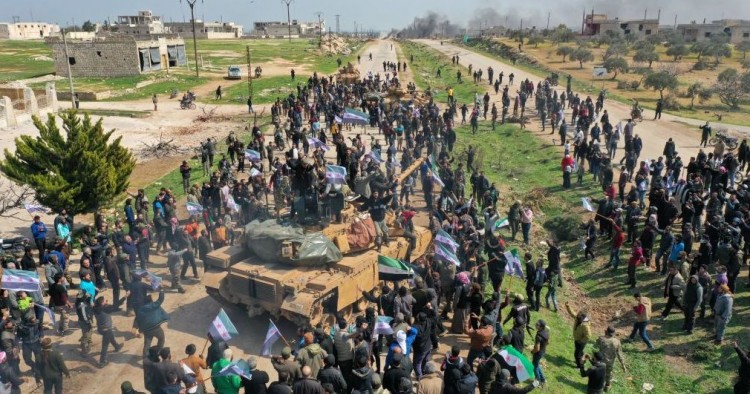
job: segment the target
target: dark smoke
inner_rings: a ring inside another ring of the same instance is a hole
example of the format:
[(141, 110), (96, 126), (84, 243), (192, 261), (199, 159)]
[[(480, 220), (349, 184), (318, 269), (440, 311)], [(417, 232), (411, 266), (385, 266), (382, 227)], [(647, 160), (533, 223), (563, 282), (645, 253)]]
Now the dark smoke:
[(504, 8), (501, 14), (495, 8), (487, 7), (478, 9), (474, 12), (473, 16), (468, 23), (467, 28), (471, 30), (478, 30), (484, 28), (500, 26), (512, 29), (518, 29), (522, 23), (524, 28), (530, 28), (534, 26), (538, 28), (544, 28), (544, 25), (539, 25), (540, 21), (546, 17), (542, 18), (541, 14), (535, 10), (530, 12), (522, 13), (518, 10), (514, 8)]
[(430, 12), (424, 17), (415, 17), (412, 23), (398, 33), (399, 37), (412, 39), (415, 38), (428, 38), (434, 36), (454, 36), (460, 33), (463, 29), (459, 26), (452, 23), (444, 15), (440, 15), (434, 12)]

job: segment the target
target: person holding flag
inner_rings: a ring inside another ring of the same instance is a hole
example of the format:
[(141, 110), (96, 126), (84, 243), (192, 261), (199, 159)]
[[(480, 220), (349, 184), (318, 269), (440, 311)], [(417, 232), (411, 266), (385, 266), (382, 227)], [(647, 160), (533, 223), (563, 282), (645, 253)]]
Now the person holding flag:
[(48, 230), (45, 224), (41, 220), (40, 215), (35, 215), (31, 227), (31, 231), (36, 247), (37, 247), (40, 264), (42, 264), (46, 249), (46, 239)]
[(152, 341), (155, 337), (157, 341), (156, 347), (160, 350), (164, 347), (165, 341), (165, 334), (161, 326), (171, 318), (161, 306), (165, 297), (163, 288), (159, 287), (159, 298), (155, 302), (150, 295), (146, 295), (145, 302), (136, 312), (136, 323), (140, 331), (144, 337), (144, 342), (143, 353), (144, 359), (148, 354), (148, 350), (151, 346)]

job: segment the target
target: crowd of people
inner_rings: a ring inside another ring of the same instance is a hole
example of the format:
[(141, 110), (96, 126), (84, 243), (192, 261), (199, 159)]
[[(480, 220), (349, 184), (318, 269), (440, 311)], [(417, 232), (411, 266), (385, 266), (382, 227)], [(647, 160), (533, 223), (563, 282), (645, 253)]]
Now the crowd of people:
[[(214, 164), (218, 144), (210, 138), (200, 145), (203, 170), (211, 179), (202, 185), (192, 184), (191, 169), (185, 161), (180, 168), (188, 203), (194, 203), (190, 218), (182, 224), (176, 215), (176, 198), (165, 188), (151, 202), (141, 190), (126, 201), (123, 221), (115, 221), (111, 229), (102, 218), (84, 232), (77, 280), (70, 272), (73, 218), (62, 212), (54, 221), (56, 240), (47, 245), (49, 231), (38, 216), (31, 227), (39, 259), (29, 246), (20, 262), (5, 262), (3, 267), (44, 271), (46, 286), (38, 291), (3, 291), (3, 308), (8, 309), (0, 343), (0, 380), (19, 394), (21, 357), (45, 392), (63, 393), (63, 375), (70, 375), (51, 338), (44, 335), (45, 304), (59, 314), (57, 334), (70, 335), (68, 310), (75, 309), (82, 355), (88, 356), (94, 328), (102, 338), (98, 366), (107, 366), (111, 346), (116, 353), (124, 346), (110, 316), (124, 305), (134, 314), (133, 327), (143, 338), (143, 387), (151, 393), (206, 393), (209, 380), (216, 393), (327, 394), (370, 393), (417, 394), (525, 393), (547, 384), (544, 368), (549, 343), (563, 340), (539, 315), (543, 290), (546, 308), (558, 312), (557, 290), (563, 285), (560, 244), (549, 239), (545, 256), (527, 252), (516, 262), (510, 248), (521, 230), (519, 249), (529, 245), (534, 234), (534, 209), (518, 200), (502, 210), (498, 189), (482, 170), (471, 145), (458, 160), (456, 122), (468, 112), (451, 96), (447, 105), (439, 105), (427, 91), (393, 106), (369, 94), (400, 86), (399, 76), (407, 64), (383, 62), (385, 77), (371, 73), (353, 84), (313, 75), (292, 94), (273, 103), (274, 144), (254, 125), (246, 145), (234, 131), (226, 138), (227, 152)], [(625, 243), (632, 245), (628, 266), (629, 286), (636, 288), (638, 271), (655, 263), (657, 273), (664, 275), (665, 320), (675, 306), (684, 312), (683, 331), (692, 335), (696, 319), (704, 319), (708, 310), (714, 321), (714, 340), (720, 345), (731, 320), (738, 276), (750, 239), (750, 178), (734, 181), (740, 162), (718, 145), (708, 155), (702, 151), (684, 166), (673, 141), (668, 141), (662, 158), (637, 165), (643, 144), (630, 121), (623, 127), (608, 118), (603, 93), (594, 100), (577, 96), (569, 86), (560, 94), (548, 81), (521, 81), (513, 113), (527, 114), (526, 103), (533, 95), (539, 120), (559, 133), (563, 150), (563, 186), (570, 188), (570, 175), (577, 172), (579, 183), (588, 171), (606, 194), (585, 226), (585, 256), (594, 258), (598, 238), (611, 239), (609, 266), (617, 271)], [(356, 205), (376, 222), (376, 248), (390, 242), (386, 213), (394, 212), (413, 250), (414, 212), (423, 211), (434, 234), (444, 235), (456, 244), (455, 259), (433, 254), (405, 258), (415, 272), (411, 283), (386, 283), (362, 294), (371, 304), (352, 322), (338, 315), (334, 327), (299, 327), (298, 337), (271, 360), (278, 379), (273, 381), (254, 356), (247, 359), (245, 373), (225, 372), (237, 361), (228, 342), (210, 335), (206, 356), (191, 343), (180, 362), (167, 345), (165, 289), (151, 274), (151, 252), (165, 255), (172, 281), (169, 290), (181, 293), (188, 269), (199, 279), (198, 263), (212, 250), (236, 242), (235, 227), (273, 215), (265, 194), (272, 194), (275, 215), (302, 223), (312, 216), (319, 220), (339, 220), (331, 196), (359, 195)], [(570, 366), (587, 379), (587, 393), (601, 393), (612, 388), (616, 366), (627, 370), (616, 326), (596, 333), (590, 312), (562, 303), (573, 320)], [(634, 291), (631, 340), (638, 334), (649, 352), (656, 349), (647, 332), (652, 316), (652, 302), (643, 292)], [(346, 108), (361, 108), (377, 132), (369, 134), (342, 120)], [(735, 393), (750, 391), (750, 360), (735, 341), (741, 365)], [(506, 290), (511, 275), (525, 277), (525, 295)], [(498, 95), (504, 71), (486, 70), (489, 83)], [(331, 182), (326, 171), (334, 164), (347, 170), (343, 182)], [(472, 128), (489, 101), (479, 97), (472, 104)], [(503, 122), (512, 102), (506, 85), (501, 103)], [(618, 141), (625, 141), (618, 181), (615, 181)], [(510, 235), (507, 239), (494, 224), (507, 217)], [(509, 356), (530, 359), (531, 368), (512, 362)], [(121, 385), (122, 393), (137, 393), (131, 381)], [(484, 73), (473, 69), (475, 83), (482, 82)], [(400, 173), (420, 160), (416, 172)], [(512, 270), (515, 263), (526, 265), (523, 273)], [(106, 287), (112, 287), (112, 299), (102, 295)], [(451, 349), (438, 356), (440, 345)], [(418, 189), (425, 203), (414, 198)]]

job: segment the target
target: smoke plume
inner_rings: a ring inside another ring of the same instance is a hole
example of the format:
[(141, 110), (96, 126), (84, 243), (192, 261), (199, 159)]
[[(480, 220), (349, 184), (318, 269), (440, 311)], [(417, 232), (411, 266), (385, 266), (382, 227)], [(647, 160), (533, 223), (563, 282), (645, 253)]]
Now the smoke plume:
[(450, 22), (446, 16), (438, 14), (434, 12), (429, 12), (425, 17), (415, 17), (411, 24), (399, 32), (399, 36), (402, 38), (427, 38), (438, 35), (445, 36), (454, 36), (463, 28)]

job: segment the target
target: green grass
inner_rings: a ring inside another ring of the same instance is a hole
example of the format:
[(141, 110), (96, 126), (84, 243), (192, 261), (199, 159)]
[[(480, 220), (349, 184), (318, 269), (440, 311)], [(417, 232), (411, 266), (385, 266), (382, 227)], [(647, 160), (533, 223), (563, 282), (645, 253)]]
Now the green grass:
[[(587, 174), (583, 183), (565, 191), (561, 187), (562, 179), (559, 162), (562, 156), (559, 148), (542, 141), (531, 133), (512, 125), (501, 125), (493, 132), (488, 122), (480, 122), (479, 132), (473, 135), (466, 126), (457, 127), (458, 141), (453, 154), (460, 157), (470, 144), (478, 148), (477, 158), (481, 167), (492, 182), (496, 182), (501, 192), (500, 209), (505, 211), (512, 201), (519, 199), (535, 207), (536, 225), (532, 235), (533, 243), (527, 248), (511, 242), (510, 247), (518, 247), (521, 253), (529, 251), (536, 257), (545, 256), (547, 249), (538, 243), (547, 237), (546, 232), (538, 225), (564, 214), (580, 215), (582, 223), (587, 214), (581, 207), (580, 197), (601, 195), (601, 190)], [(736, 375), (738, 360), (729, 346), (718, 348), (709, 347), (706, 352), (707, 360), (701, 363), (688, 362), (685, 354), (699, 343), (706, 343), (710, 328), (700, 325), (692, 337), (683, 336), (679, 330), (682, 320), (679, 312), (672, 315), (663, 330), (661, 322), (652, 321), (649, 332), (653, 343), (661, 350), (651, 353), (641, 352), (646, 347), (640, 341), (623, 345), (628, 373), (616, 368), (612, 393), (639, 393), (644, 382), (654, 384), (654, 393), (731, 393), (731, 381)], [(615, 275), (600, 268), (606, 263), (608, 244), (600, 241), (597, 262), (583, 261), (578, 243), (563, 244), (563, 264), (566, 274), (572, 276), (580, 293), (569, 283), (557, 291), (560, 307), (567, 301), (578, 308), (597, 304), (598, 316), (613, 315), (614, 308), (621, 309), (624, 315), (632, 305), (632, 293), (622, 285), (625, 279), (624, 266)], [(585, 391), (585, 380), (579, 376), (572, 363), (572, 323), (563, 310), (559, 314), (546, 309), (543, 302), (541, 311), (534, 314), (533, 319), (544, 318), (550, 327), (551, 339), (544, 367), (549, 387), (559, 393), (579, 393)], [(648, 293), (654, 303), (653, 314), (659, 314), (665, 302), (660, 296), (662, 276), (639, 272), (639, 287), (642, 292)], [(727, 331), (727, 338), (747, 344), (750, 320), (746, 309), (736, 307), (734, 317)], [(629, 320), (621, 321), (596, 321), (596, 326), (603, 327), (612, 324), (618, 327), (620, 339), (629, 334)], [(434, 69), (435, 65), (415, 56), (414, 75)], [(510, 288), (515, 292), (525, 294), (523, 282), (515, 279)], [(746, 305), (750, 300), (746, 291), (737, 295), (736, 305)], [(601, 329), (593, 332), (594, 339), (603, 333)], [(527, 335), (527, 346), (533, 340)], [(628, 252), (623, 251), (623, 262)]]
[(145, 118), (150, 117), (152, 113), (148, 111), (124, 110), (108, 109), (83, 109), (79, 112), (85, 113), (92, 117), (111, 116), (125, 117), (138, 118)]
[[(242, 65), (247, 64), (246, 57), (246, 47), (250, 47), (252, 68), (259, 64), (262, 68), (264, 64), (277, 60), (281, 60), (295, 64), (310, 64), (310, 69), (324, 73), (331, 73), (337, 70), (336, 58), (341, 58), (344, 64), (356, 58), (356, 54), (364, 47), (363, 42), (351, 41), (349, 45), (353, 49), (352, 54), (336, 56), (319, 56), (318, 51), (318, 39), (294, 39), (290, 41), (283, 39), (257, 40), (197, 40), (199, 56), (203, 58), (204, 66), (209, 66), (213, 68), (225, 69), (228, 65)], [(192, 55), (192, 43), (189, 44), (189, 55)]]
[(0, 83), (4, 83), (22, 79), (30, 78), (53, 73), (54, 71), (54, 63), (52, 60), (52, 49), (40, 40), (0, 40), (0, 79)]
[[(253, 104), (261, 104), (272, 103), (278, 98), (282, 99), (286, 97), (291, 93), (296, 94), (296, 88), (297, 84), (305, 84), (309, 76), (301, 75), (297, 75), (294, 83), (289, 76), (262, 77), (258, 79), (253, 79)], [(213, 96), (207, 96), (199, 97), (200, 102), (212, 104), (246, 104), (248, 93), (248, 86), (246, 80), (221, 89), (223, 90), (223, 100), (219, 101), (214, 100)]]
[[(96, 77), (74, 78), (74, 86), (77, 92), (111, 92), (112, 96), (106, 98), (101, 101), (127, 101), (148, 98), (155, 94), (160, 96), (169, 95), (174, 87), (182, 94), (189, 89), (194, 89), (210, 80), (206, 77), (197, 78), (193, 75), (173, 71), (168, 75), (164, 72), (159, 72), (132, 76), (105, 78)], [(68, 80), (59, 80), (54, 82), (58, 91), (68, 91)], [(32, 87), (43, 87), (45, 83), (32, 84)], [(152, 83), (140, 87), (136, 86), (149, 81)]]
[[(409, 64), (416, 84), (422, 89), (430, 87), (436, 100), (440, 102), (447, 102), (447, 87), (454, 87), (454, 96), (460, 105), (464, 103), (472, 103), (476, 92), (481, 94), (485, 86), (473, 83), (466, 67), (453, 65), (449, 57), (422, 44), (410, 41), (400, 42), (405, 58), (414, 58), (414, 63)], [(456, 75), (459, 69), (462, 73), (462, 83), (457, 83)], [(441, 77), (437, 76), (438, 67), (441, 72)]]

